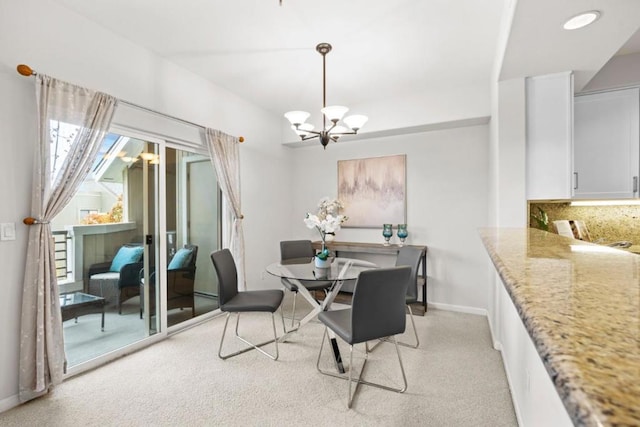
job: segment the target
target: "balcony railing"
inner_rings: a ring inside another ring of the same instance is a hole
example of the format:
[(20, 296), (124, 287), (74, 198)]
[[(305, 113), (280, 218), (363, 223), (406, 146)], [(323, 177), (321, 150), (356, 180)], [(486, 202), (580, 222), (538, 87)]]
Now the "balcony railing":
[(72, 272), (70, 269), (69, 256), (69, 242), (71, 239), (67, 231), (53, 231), (55, 254), (56, 275), (59, 280), (67, 279)]

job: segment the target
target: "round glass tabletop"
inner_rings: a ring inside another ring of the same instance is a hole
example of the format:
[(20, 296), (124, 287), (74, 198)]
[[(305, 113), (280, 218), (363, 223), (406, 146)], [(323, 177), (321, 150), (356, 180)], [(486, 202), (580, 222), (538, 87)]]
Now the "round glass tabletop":
[(330, 267), (324, 268), (320, 268), (316, 267), (313, 259), (303, 258), (273, 263), (266, 267), (266, 271), (271, 274), (278, 277), (292, 279), (311, 281), (318, 280), (329, 281), (340, 280), (352, 280), (357, 279), (360, 272), (373, 268), (376, 268), (375, 264), (369, 263), (364, 261), (347, 258), (330, 258), (331, 262)]

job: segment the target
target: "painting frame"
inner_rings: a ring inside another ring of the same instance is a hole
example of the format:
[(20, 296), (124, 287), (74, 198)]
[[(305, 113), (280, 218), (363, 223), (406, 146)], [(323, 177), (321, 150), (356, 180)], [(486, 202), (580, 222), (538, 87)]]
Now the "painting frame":
[(345, 228), (382, 228), (382, 224), (389, 223), (395, 226), (406, 223), (406, 154), (383, 156), (357, 159), (339, 160), (337, 165), (338, 181), (338, 198), (344, 206), (340, 213), (350, 218), (341, 226)]

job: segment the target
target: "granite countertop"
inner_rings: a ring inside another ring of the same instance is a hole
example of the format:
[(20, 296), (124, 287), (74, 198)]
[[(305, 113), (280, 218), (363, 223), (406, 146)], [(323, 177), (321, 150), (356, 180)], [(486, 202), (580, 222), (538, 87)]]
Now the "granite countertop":
[(615, 425), (640, 426), (640, 256), (629, 252), (584, 242), (535, 229), (515, 228), (480, 229), (480, 235), (499, 274), (574, 424), (579, 425)]

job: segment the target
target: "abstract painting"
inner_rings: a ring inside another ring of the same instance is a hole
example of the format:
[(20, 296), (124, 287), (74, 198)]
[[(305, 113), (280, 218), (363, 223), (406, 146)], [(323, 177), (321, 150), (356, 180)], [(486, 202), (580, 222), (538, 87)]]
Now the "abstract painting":
[(338, 198), (345, 207), (340, 211), (349, 218), (342, 227), (381, 228), (384, 223), (396, 224), (406, 223), (406, 155), (394, 155), (390, 156), (338, 161)]

